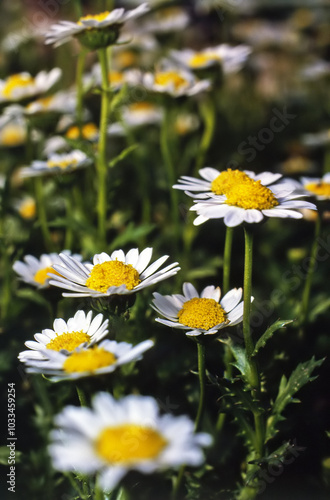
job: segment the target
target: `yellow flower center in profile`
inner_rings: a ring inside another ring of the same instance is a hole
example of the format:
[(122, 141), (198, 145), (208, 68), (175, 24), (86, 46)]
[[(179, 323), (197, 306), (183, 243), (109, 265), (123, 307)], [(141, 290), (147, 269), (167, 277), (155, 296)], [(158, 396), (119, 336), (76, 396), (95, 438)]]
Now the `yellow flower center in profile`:
[(16, 74), (7, 78), (6, 82), (2, 90), (2, 94), (7, 98), (11, 98), (12, 96), (13, 91), (18, 88), (25, 87), (34, 83), (34, 78), (29, 75), (20, 74)]
[(34, 281), (40, 284), (41, 285), (43, 285), (47, 282), (45, 281), (51, 279), (51, 277), (47, 275), (49, 274), (53, 274), (58, 276), (62, 276), (56, 271), (51, 267), (50, 266), (45, 268), (40, 269), (35, 273), (34, 277)]
[(320, 183), (310, 183), (304, 186), (307, 190), (312, 192), (314, 194), (319, 196), (330, 197), (330, 183), (322, 182), (318, 182)]
[(250, 177), (242, 171), (228, 169), (220, 173), (212, 182), (211, 185), (211, 191), (218, 195), (222, 195), (226, 194), (232, 187), (238, 184), (249, 182), (252, 181)]
[(124, 77), (123, 73), (119, 71), (113, 70), (108, 73), (108, 78), (110, 86), (111, 85), (119, 85), (123, 83), (124, 81)]
[(177, 90), (184, 86), (188, 83), (187, 80), (177, 73), (178, 72), (172, 71), (167, 71), (163, 72), (160, 72), (155, 74), (155, 78), (154, 80), (155, 84), (162, 86), (166, 86), (171, 85)]
[(106, 19), (106, 17), (111, 13), (108, 11), (107, 11), (94, 15), (88, 15), (81, 17), (80, 18), (77, 24), (81, 25), (83, 24), (82, 21), (94, 20), (100, 22), (101, 22)]
[(92, 372), (97, 370), (111, 365), (116, 362), (116, 358), (114, 354), (104, 349), (97, 346), (95, 346), (88, 349), (74, 352), (67, 358), (63, 364), (63, 368), (65, 372), (69, 373), (80, 372)]
[(91, 271), (90, 276), (86, 282), (86, 286), (91, 289), (99, 292), (106, 293), (109, 287), (114, 286), (119, 286), (124, 284), (128, 290), (134, 289), (141, 281), (139, 277), (139, 274), (133, 266), (114, 259), (113, 261), (107, 261), (101, 264), (96, 264)]
[(158, 432), (154, 429), (133, 424), (125, 424), (106, 428), (100, 433), (95, 443), (96, 453), (107, 462), (111, 464), (133, 464), (142, 461), (155, 459), (163, 450), (167, 444), (167, 440)]
[(51, 340), (47, 343), (46, 348), (57, 351), (64, 349), (68, 351), (73, 351), (84, 342), (90, 342), (90, 336), (86, 333), (82, 331), (77, 332), (68, 332), (60, 334), (56, 334), (56, 337)]
[[(94, 139), (97, 134), (98, 134), (98, 130), (97, 126), (93, 123), (88, 123), (82, 126), (82, 137), (86, 139)], [(79, 128), (78, 126), (71, 126), (67, 131), (65, 135), (68, 139), (76, 140), (80, 137), (80, 133)]]
[(70, 157), (72, 158), (61, 159), (63, 160), (48, 160), (47, 163), (47, 167), (50, 168), (56, 168), (56, 167), (64, 170), (65, 169), (69, 167), (73, 167), (77, 165), (78, 161), (77, 159)]
[(199, 328), (204, 330), (208, 330), (221, 323), (228, 322), (225, 311), (218, 302), (213, 299), (207, 298), (193, 298), (184, 303), (182, 308), (178, 314), (178, 319), (179, 323), (192, 328)]
[(22, 218), (27, 219), (31, 219), (35, 217), (36, 213), (36, 202), (33, 199), (29, 200), (23, 201), (19, 209), (19, 213)]
[(145, 101), (141, 101), (141, 102), (134, 103), (129, 106), (129, 110), (132, 112), (147, 112), (152, 111), (155, 109), (155, 105), (149, 102)]
[(211, 53), (197, 53), (192, 56), (189, 61), (189, 66), (193, 68), (197, 68), (203, 66), (209, 62), (213, 62), (219, 60), (219, 57), (214, 53), (209, 52)]
[(3, 128), (0, 134), (0, 143), (4, 146), (12, 147), (20, 145), (24, 143), (26, 139), (26, 135), (27, 135), (25, 127), (19, 125), (9, 124)]
[(118, 53), (115, 57), (116, 65), (120, 67), (125, 68), (132, 66), (137, 62), (137, 55), (132, 51), (126, 50), (128, 51), (122, 51)]
[(230, 190), (226, 194), (227, 197), (226, 204), (239, 207), (245, 209), (251, 209), (264, 210), (274, 208), (280, 204), (270, 189), (262, 185), (260, 180), (256, 181), (250, 179), (250, 182), (243, 183), (232, 186)]
[(163, 20), (167, 21), (171, 19), (181, 15), (183, 11), (180, 7), (177, 7), (173, 6), (175, 7), (170, 7), (164, 8), (159, 11), (156, 12), (155, 15), (156, 20), (163, 21)]

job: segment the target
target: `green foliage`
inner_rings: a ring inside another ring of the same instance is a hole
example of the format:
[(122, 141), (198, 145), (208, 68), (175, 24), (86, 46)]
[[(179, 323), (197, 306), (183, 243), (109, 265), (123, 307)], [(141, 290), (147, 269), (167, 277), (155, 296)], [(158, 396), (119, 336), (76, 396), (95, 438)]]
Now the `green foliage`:
[(257, 355), (259, 349), (264, 347), (269, 339), (272, 337), (275, 332), (289, 324), (293, 322), (293, 320), (280, 320), (280, 319), (276, 321), (261, 335), (256, 344), (253, 352), (252, 355), (253, 356)]

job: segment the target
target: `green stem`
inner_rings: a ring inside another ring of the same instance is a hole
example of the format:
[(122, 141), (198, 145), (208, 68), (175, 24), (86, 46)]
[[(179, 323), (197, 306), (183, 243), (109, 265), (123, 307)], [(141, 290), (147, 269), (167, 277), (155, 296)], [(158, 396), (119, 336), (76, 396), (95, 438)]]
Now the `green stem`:
[(106, 213), (107, 209), (106, 205), (107, 175), (107, 157), (106, 155), (108, 119), (110, 106), (109, 93), (109, 83), (108, 60), (106, 47), (98, 50), (98, 55), (101, 68), (102, 78), (102, 86), (101, 109), (99, 132), (98, 152), (97, 161), (98, 187), (98, 198), (97, 202), (98, 222), (99, 237), (102, 244), (105, 244), (106, 238)]
[(79, 400), (81, 407), (85, 407), (87, 406), (87, 402), (86, 397), (83, 390), (77, 385), (76, 384), (76, 389)]
[(301, 307), (299, 323), (302, 328), (305, 325), (308, 315), (309, 302), (310, 298), (313, 275), (317, 259), (318, 243), (319, 238), (321, 230), (321, 215), (317, 213), (317, 217), (315, 225), (315, 229), (314, 238), (311, 250), (309, 264), (304, 288), (303, 290)]
[(222, 295), (226, 294), (229, 290), (230, 284), (230, 276), (232, 245), (234, 229), (230, 227), (226, 227), (226, 232), (224, 249), (223, 272)]
[(182, 465), (179, 470), (178, 475), (175, 482), (173, 484), (173, 488), (171, 498), (171, 500), (175, 500), (179, 497), (178, 496), (181, 486), (186, 466), (184, 465)]
[(78, 56), (76, 72), (76, 85), (77, 93), (76, 108), (76, 112), (77, 122), (79, 130), (79, 136), (81, 140), (82, 138), (83, 114), (83, 74), (85, 62), (87, 51), (81, 50)]
[(170, 186), (171, 208), (171, 214), (172, 222), (174, 226), (175, 241), (176, 246), (180, 235), (179, 230), (179, 215), (178, 198), (178, 194), (177, 190), (173, 189), (172, 187), (176, 180), (176, 174), (170, 149), (169, 133), (171, 125), (170, 115), (167, 109), (165, 107), (165, 112), (162, 123), (161, 130), (160, 143), (161, 151), (164, 163), (167, 170), (168, 181)]
[(69, 481), (74, 490), (78, 493), (80, 499), (82, 500), (86, 500), (90, 497), (86, 495), (85, 495), (83, 491), (80, 488), (77, 482), (73, 476), (72, 473), (68, 472), (64, 472), (64, 475)]
[(43, 237), (44, 244), (47, 250), (50, 251), (54, 248), (51, 240), (51, 235), (48, 227), (47, 220), (46, 211), (44, 201), (43, 191), (42, 178), (37, 176), (35, 179), (35, 193), (36, 197), (37, 207), (38, 218), (42, 233)]
[(98, 481), (96, 481), (94, 493), (94, 500), (104, 500), (104, 494), (103, 489), (99, 486)]
[(214, 103), (211, 99), (207, 99), (202, 101), (200, 105), (200, 113), (203, 119), (204, 125), (204, 131), (201, 140), (199, 150), (197, 157), (194, 171), (194, 175), (197, 176), (199, 169), (204, 165), (205, 159), (206, 154), (210, 146), (214, 134), (216, 114), (216, 109)]
[(205, 346), (203, 342), (198, 339), (197, 338), (198, 360), (198, 372), (200, 392), (199, 397), (199, 404), (196, 418), (195, 423), (195, 431), (196, 433), (199, 429), (204, 410), (205, 396), (205, 374), (206, 376), (205, 369)]
[(81, 0), (75, 0), (74, 3), (75, 10), (75, 14), (78, 19), (82, 16), (82, 11)]

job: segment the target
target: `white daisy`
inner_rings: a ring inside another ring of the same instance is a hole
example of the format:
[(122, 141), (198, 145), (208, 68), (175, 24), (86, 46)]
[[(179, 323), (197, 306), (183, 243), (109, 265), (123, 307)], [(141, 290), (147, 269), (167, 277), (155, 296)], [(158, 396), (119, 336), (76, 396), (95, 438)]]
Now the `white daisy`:
[[(42, 254), (39, 259), (31, 255), (27, 255), (23, 257), (24, 262), (16, 261), (13, 266), (14, 271), (19, 275), (20, 279), (26, 283), (30, 284), (39, 288), (45, 288), (50, 286), (49, 282), (50, 278), (49, 274), (58, 274), (52, 267), (54, 263), (60, 263), (61, 261), (57, 253), (52, 253), (50, 254)], [(76, 261), (81, 261), (82, 257), (77, 254), (73, 254)], [(62, 253), (65, 255), (70, 255), (70, 250), (66, 250)]]
[(50, 96), (40, 98), (29, 103), (24, 109), (25, 115), (33, 115), (41, 113), (50, 113), (48, 112), (57, 113), (72, 113), (75, 111), (76, 103), (76, 92), (72, 90), (66, 91), (61, 91), (54, 94)]
[(167, 319), (156, 318), (156, 321), (170, 327), (187, 330), (186, 335), (191, 336), (214, 334), (220, 330), (228, 326), (234, 326), (241, 322), (243, 318), (243, 313), (242, 288), (230, 290), (220, 301), (221, 291), (219, 287), (209, 286), (203, 289), (200, 295), (191, 283), (183, 283), (183, 295), (179, 294), (169, 295), (163, 296), (156, 292), (153, 294), (154, 298), (152, 306), (157, 312)]
[(162, 68), (153, 73), (147, 72), (143, 78), (143, 85), (148, 89), (158, 93), (166, 93), (171, 95), (174, 97), (178, 97), (186, 95), (189, 96), (195, 95), (209, 89), (211, 85), (210, 80), (197, 80), (195, 76), (188, 70), (175, 66), (167, 61), (164, 61), (161, 65)]
[[(98, 48), (104, 46), (115, 43), (118, 37), (120, 28), (125, 22), (129, 20), (145, 14), (149, 9), (148, 4), (144, 3), (132, 10), (127, 11), (123, 8), (115, 9), (111, 11), (107, 11), (94, 15), (89, 15), (81, 17), (78, 22), (62, 21), (52, 26), (49, 33), (46, 33), (46, 44), (53, 44), (57, 47), (65, 43), (76, 36), (86, 35), (87, 40), (83, 39), (82, 43), (90, 41), (89, 48)], [(98, 33), (105, 36), (104, 44), (98, 39), (93, 41), (92, 36)], [(101, 45), (97, 45), (100, 41)], [(95, 46), (93, 47), (93, 42)]]
[(109, 320), (103, 320), (103, 315), (99, 314), (92, 320), (93, 313), (91, 310), (86, 314), (83, 310), (78, 310), (75, 315), (66, 322), (60, 318), (55, 319), (53, 325), (53, 329), (45, 329), (40, 333), (36, 333), (34, 337), (36, 341), (28, 341), (24, 343), (30, 350), (21, 352), (18, 357), (20, 361), (25, 362), (29, 360), (42, 360), (47, 358), (42, 352), (49, 349), (55, 351), (63, 351), (70, 353), (83, 344), (84, 347), (91, 346), (105, 337), (108, 333), (108, 326)]
[(137, 127), (150, 124), (156, 124), (161, 122), (164, 114), (162, 108), (150, 102), (146, 101), (138, 101), (140, 102), (133, 103), (127, 106), (122, 109), (122, 118), (124, 123), (129, 127)]
[(170, 414), (160, 415), (158, 406), (154, 398), (145, 396), (129, 395), (117, 401), (108, 393), (102, 392), (94, 396), (91, 409), (68, 406), (54, 419), (57, 429), (52, 432), (49, 452), (55, 469), (62, 471), (72, 471), (84, 474), (98, 474), (98, 480), (101, 488), (106, 491), (112, 491), (129, 470), (134, 470), (148, 474), (171, 467), (176, 468), (183, 464), (198, 466), (205, 462), (201, 447), (209, 446), (212, 442), (211, 436), (204, 433), (194, 434), (194, 423), (186, 416), (175, 417)]
[(251, 52), (251, 48), (245, 45), (239, 45), (235, 47), (232, 47), (227, 44), (222, 44), (214, 47), (209, 47), (199, 51), (195, 51), (191, 49), (187, 49), (179, 51), (177, 50), (172, 50), (169, 55), (169, 56), (177, 62), (192, 70), (204, 69), (216, 65), (221, 65), (225, 74), (239, 71), (246, 61)]
[(70, 293), (63, 293), (63, 296), (72, 297), (80, 297), (84, 296), (99, 297), (103, 297), (118, 294), (124, 295), (136, 292), (148, 286), (152, 285), (176, 274), (181, 267), (176, 267), (178, 262), (171, 264), (159, 271), (157, 271), (160, 267), (167, 259), (167, 255), (160, 258), (152, 264), (148, 266), (152, 256), (152, 248), (146, 248), (140, 254), (137, 248), (133, 248), (126, 254), (121, 250), (116, 250), (110, 256), (106, 253), (96, 254), (93, 259), (93, 264), (79, 262), (78, 260), (65, 254), (59, 254), (60, 264), (58, 261), (54, 267), (59, 275), (55, 277), (51, 280), (51, 284), (70, 291)]
[(251, 171), (247, 171), (233, 170), (229, 168), (223, 171), (220, 171), (211, 167), (206, 167), (198, 171), (202, 179), (200, 179), (188, 176), (183, 176), (178, 180), (179, 184), (172, 185), (174, 189), (184, 190), (187, 195), (196, 198), (208, 198), (211, 194), (221, 195), (225, 194), (230, 187), (238, 183), (244, 182), (248, 177), (256, 181), (260, 181), (262, 185), (267, 186), (275, 182), (281, 178), (283, 174), (276, 174), (269, 172), (265, 172), (257, 174)]
[[(113, 68), (108, 72), (108, 80), (111, 90), (117, 90), (121, 88), (126, 84), (128, 86), (135, 87), (142, 83), (142, 75), (140, 70), (136, 69), (128, 69), (123, 71)], [(102, 86), (102, 77), (100, 64), (96, 63), (92, 68), (90, 74), (85, 76), (85, 78), (89, 86)]]
[(190, 17), (186, 9), (179, 6), (165, 6), (156, 10), (147, 17), (142, 23), (141, 30), (144, 33), (160, 33), (179, 32), (185, 29), (188, 25), (190, 21)]
[(319, 200), (330, 200), (330, 174), (328, 171), (322, 178), (318, 178), (302, 177), (301, 180), (303, 187), (310, 195), (315, 197)]
[(23, 219), (27, 220), (31, 220), (35, 218), (37, 213), (37, 208), (35, 199), (30, 196), (26, 195), (22, 199), (18, 199), (13, 201), (13, 205), (15, 209)]
[(35, 96), (39, 94), (47, 92), (59, 79), (61, 76), (62, 72), (60, 68), (53, 68), (49, 73), (42, 71), (37, 74), (36, 77), (32, 77), (29, 73), (25, 72), (20, 73), (9, 76), (4, 80), (0, 80), (0, 102), (16, 101)]
[(20, 169), (19, 174), (21, 178), (33, 177), (45, 175), (49, 175), (69, 173), (78, 169), (86, 167), (92, 164), (92, 160), (83, 152), (79, 150), (74, 150), (68, 153), (54, 154), (50, 155), (46, 161), (38, 160), (33, 161), (30, 167), (24, 167)]
[(153, 340), (146, 340), (134, 346), (125, 342), (119, 342), (108, 340), (104, 340), (99, 344), (88, 347), (82, 346), (78, 347), (71, 353), (49, 349), (40, 350), (42, 358), (40, 359), (24, 356), (22, 360), (25, 364), (27, 373), (41, 373), (50, 377), (53, 382), (70, 379), (73, 380), (89, 376), (103, 375), (114, 371), (119, 367), (130, 362), (140, 360), (143, 353), (154, 345)]

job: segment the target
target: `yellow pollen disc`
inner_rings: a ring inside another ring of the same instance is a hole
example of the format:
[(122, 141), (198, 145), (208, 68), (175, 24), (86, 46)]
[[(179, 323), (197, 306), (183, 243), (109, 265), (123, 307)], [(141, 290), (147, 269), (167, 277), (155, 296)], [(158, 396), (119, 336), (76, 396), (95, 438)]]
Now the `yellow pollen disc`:
[(22, 218), (27, 219), (31, 219), (35, 217), (36, 213), (36, 202), (33, 200), (25, 200), (21, 205), (19, 209), (19, 213)]
[[(91, 123), (86, 123), (82, 128), (82, 134), (83, 138), (87, 139), (91, 139), (95, 138), (96, 134), (98, 133), (98, 129), (95, 124)], [(75, 140), (79, 138), (80, 136), (79, 127), (77, 126), (71, 126), (67, 131), (65, 135), (69, 139)]]
[(73, 158), (67, 158), (69, 159), (58, 160), (56, 161), (52, 160), (48, 160), (47, 163), (47, 167), (50, 168), (60, 168), (64, 170), (65, 169), (69, 167), (73, 167), (78, 164), (78, 160)]
[(318, 183), (310, 183), (304, 186), (307, 190), (312, 192), (314, 194), (320, 196), (330, 197), (330, 183), (322, 182)]
[(3, 146), (7, 146), (11, 147), (20, 145), (24, 143), (26, 139), (26, 131), (25, 127), (20, 126), (16, 125), (8, 125), (0, 132), (0, 142)]
[(51, 267), (45, 267), (47, 268), (40, 269), (35, 273), (34, 277), (34, 281), (40, 284), (40, 285), (44, 285), (45, 284), (47, 280), (51, 279), (51, 277), (47, 275), (49, 274), (53, 274), (58, 276), (62, 276), (56, 271)]
[(123, 68), (127, 67), (132, 66), (137, 62), (137, 58), (136, 54), (132, 51), (123, 51), (115, 55), (116, 65), (117, 65)]
[(134, 103), (129, 106), (129, 110), (134, 113), (135, 112), (147, 112), (152, 111), (156, 108), (155, 107), (152, 103), (144, 101), (142, 102), (140, 102)]
[(74, 352), (66, 359), (63, 365), (64, 371), (68, 373), (81, 372), (92, 372), (97, 370), (111, 365), (116, 362), (116, 358), (114, 354), (96, 346), (95, 346), (88, 349), (80, 351)]
[(250, 177), (242, 171), (236, 170), (227, 169), (214, 179), (211, 184), (211, 189), (215, 194), (219, 195), (223, 195), (227, 193), (232, 187), (238, 184), (249, 182), (252, 181)]
[(270, 189), (262, 185), (260, 180), (256, 181), (250, 179), (250, 182), (234, 185), (226, 194), (227, 197), (226, 204), (239, 207), (245, 209), (251, 209), (264, 210), (274, 208), (280, 204)]
[(77, 24), (81, 25), (82, 23), (83, 25), (82, 21), (94, 20), (100, 22), (106, 19), (106, 18), (110, 13), (109, 11), (105, 11), (105, 12), (94, 15), (87, 15), (80, 18)]
[(113, 85), (118, 85), (124, 82), (124, 77), (123, 73), (113, 70), (115, 71), (110, 71), (108, 74), (109, 83)]
[(219, 324), (227, 321), (225, 312), (221, 305), (213, 299), (205, 298), (193, 298), (184, 303), (182, 308), (178, 314), (178, 319), (179, 323), (192, 328), (199, 328), (204, 330), (208, 330)]
[(12, 92), (16, 89), (18, 88), (25, 87), (34, 83), (34, 79), (29, 75), (16, 74), (7, 78), (6, 83), (3, 88), (2, 92), (5, 97), (9, 98), (12, 96)]
[(184, 86), (188, 83), (187, 80), (180, 75), (174, 71), (168, 71), (166, 72), (160, 72), (155, 75), (155, 79), (154, 80), (155, 84), (162, 86), (164, 86), (173, 85), (176, 90), (180, 89), (180, 87)]
[(86, 286), (91, 289), (104, 293), (112, 286), (126, 285), (127, 290), (133, 290), (141, 281), (139, 277), (139, 274), (133, 266), (114, 259), (113, 261), (105, 261), (104, 263), (95, 265), (91, 271), (90, 276), (86, 282)]
[(84, 342), (90, 342), (90, 336), (86, 333), (82, 331), (77, 332), (68, 332), (60, 334), (56, 334), (56, 337), (51, 340), (46, 346), (47, 349), (58, 351), (64, 349), (68, 351), (73, 351)]
[(117, 426), (105, 428), (100, 434), (95, 443), (96, 453), (107, 462), (113, 464), (133, 464), (140, 461), (155, 459), (163, 450), (167, 444), (167, 440), (154, 429), (132, 424), (126, 424)]
[(219, 60), (219, 58), (216, 54), (212, 53), (196, 53), (190, 58), (189, 62), (189, 66), (193, 68), (197, 68), (201, 66), (203, 66), (209, 62), (213, 62)]

